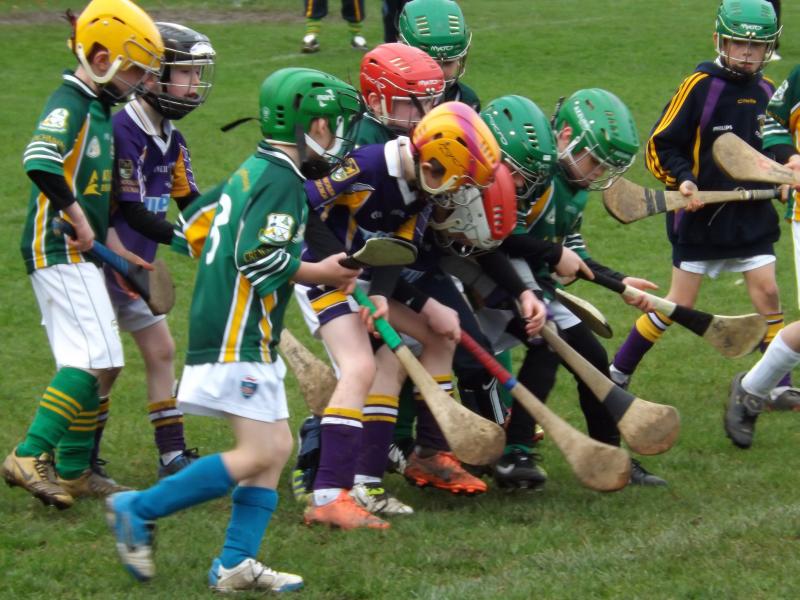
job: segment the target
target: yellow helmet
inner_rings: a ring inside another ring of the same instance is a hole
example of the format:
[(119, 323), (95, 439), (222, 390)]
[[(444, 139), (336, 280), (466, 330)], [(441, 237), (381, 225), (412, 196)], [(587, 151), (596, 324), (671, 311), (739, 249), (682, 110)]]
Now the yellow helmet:
[(411, 138), (418, 164), (435, 161), (444, 170), (443, 183), (437, 188), (431, 188), (421, 176), (420, 183), (427, 192), (434, 195), (454, 191), (466, 183), (482, 188), (491, 184), (501, 156), (498, 144), (488, 127), (471, 107), (460, 102), (446, 102), (436, 107), (424, 116), (412, 133)]
[[(73, 34), (68, 44), (91, 79), (98, 85), (104, 85), (112, 81), (117, 73), (135, 66), (155, 75), (159, 73), (164, 52), (164, 45), (160, 34), (155, 24), (146, 12), (129, 0), (92, 0), (75, 21)], [(99, 75), (92, 70), (89, 58), (96, 44), (108, 50), (111, 66), (107, 73)]]

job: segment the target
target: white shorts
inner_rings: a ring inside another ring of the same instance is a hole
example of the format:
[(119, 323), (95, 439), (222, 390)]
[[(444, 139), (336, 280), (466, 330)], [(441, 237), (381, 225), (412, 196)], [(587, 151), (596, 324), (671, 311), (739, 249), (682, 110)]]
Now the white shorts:
[(116, 312), (119, 329), (123, 331), (132, 332), (140, 331), (165, 319), (167, 315), (153, 315), (151, 310), (143, 299), (140, 297), (126, 302), (116, 302), (112, 301)]
[(124, 366), (124, 356), (115, 314), (106, 289), (103, 271), (91, 263), (59, 264), (34, 271), (30, 276), (32, 285), (42, 314), (42, 323), (46, 330), (57, 368), (68, 367), (87, 369), (105, 369)]
[(178, 389), (178, 408), (185, 413), (206, 416), (222, 417), (233, 415), (264, 422), (272, 422), (288, 419), (289, 415), (283, 382), (287, 369), (279, 356), (275, 363), (245, 362), (223, 363), (211, 363), (185, 366)]
[(682, 261), (677, 268), (686, 272), (707, 275), (711, 278), (716, 278), (723, 272), (747, 272), (772, 263), (776, 260), (775, 255), (758, 255), (750, 257), (722, 259), (698, 261)]

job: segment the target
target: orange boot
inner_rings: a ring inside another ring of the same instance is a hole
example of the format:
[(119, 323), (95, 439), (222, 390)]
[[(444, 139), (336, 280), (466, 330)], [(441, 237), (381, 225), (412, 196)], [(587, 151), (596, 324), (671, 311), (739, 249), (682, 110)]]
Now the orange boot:
[(305, 510), (304, 520), (307, 525), (318, 523), (326, 524), (332, 527), (338, 527), (345, 530), (359, 528), (382, 529), (388, 529), (390, 524), (372, 514), (357, 504), (349, 494), (347, 490), (342, 490), (337, 498), (332, 502), (319, 506), (312, 504)]
[(467, 472), (452, 453), (440, 451), (429, 457), (421, 457), (415, 449), (408, 457), (408, 465), (404, 472), (406, 479), (413, 484), (420, 487), (431, 486), (458, 494), (474, 495), (486, 492), (488, 487), (485, 482)]

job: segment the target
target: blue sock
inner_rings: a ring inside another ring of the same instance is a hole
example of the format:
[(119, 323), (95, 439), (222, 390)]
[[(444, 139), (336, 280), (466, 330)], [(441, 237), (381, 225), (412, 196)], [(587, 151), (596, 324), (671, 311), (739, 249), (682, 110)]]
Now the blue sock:
[(233, 504), (231, 518), (227, 529), (225, 542), (220, 558), (223, 567), (227, 569), (232, 568), (248, 558), (256, 558), (265, 531), (278, 502), (278, 492), (273, 489), (258, 487), (245, 487), (237, 486), (232, 495)]
[(154, 520), (171, 514), (179, 510), (216, 498), (226, 495), (235, 483), (225, 467), (220, 454), (214, 454), (199, 459), (177, 473), (161, 480), (149, 489), (139, 492), (133, 503), (136, 513), (143, 519)]

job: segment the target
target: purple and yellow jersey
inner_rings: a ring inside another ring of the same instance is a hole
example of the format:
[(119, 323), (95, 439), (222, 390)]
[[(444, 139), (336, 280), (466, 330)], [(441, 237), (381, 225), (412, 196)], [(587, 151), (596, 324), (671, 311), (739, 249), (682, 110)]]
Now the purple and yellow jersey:
[[(68, 70), (63, 76), (63, 83), (49, 98), (40, 117), (35, 131), (24, 152), (23, 165), (26, 172), (41, 171), (63, 176), (86, 216), (98, 240), (105, 240), (108, 225), (113, 159), (114, 150), (110, 109), (100, 101), (94, 92)], [(82, 254), (68, 246), (63, 235), (56, 235), (51, 231), (50, 224), (53, 217), (64, 216), (37, 187), (33, 184), (29, 201), (28, 212), (21, 243), (21, 249), (28, 273), (56, 264), (85, 262)]]
[[(125, 202), (143, 203), (148, 210), (165, 219), (171, 198), (179, 198), (199, 193), (192, 171), (189, 152), (182, 134), (166, 119), (163, 124), (163, 138), (136, 100), (129, 103), (113, 117), (114, 137), (116, 153), (114, 175), (114, 204)], [(127, 222), (122, 213), (113, 206), (111, 224), (117, 232), (121, 241), (126, 248), (149, 262), (155, 258), (158, 244), (133, 229)], [(107, 284), (114, 297), (122, 299), (125, 295), (107, 270)]]
[[(402, 137), (380, 145), (369, 145), (359, 148), (349, 155), (343, 164), (327, 177), (317, 180), (306, 180), (305, 187), (310, 207), (318, 213), (350, 253), (354, 252), (361, 248), (368, 238), (392, 235), (419, 244), (430, 214), (430, 203), (418, 197), (417, 191), (411, 189), (403, 177), (400, 160), (400, 152), (408, 152), (407, 138)], [(307, 247), (304, 251), (305, 260), (316, 260)]]

